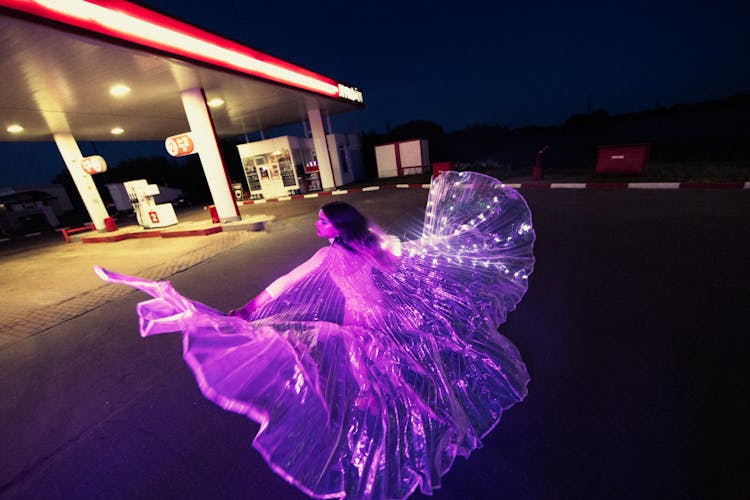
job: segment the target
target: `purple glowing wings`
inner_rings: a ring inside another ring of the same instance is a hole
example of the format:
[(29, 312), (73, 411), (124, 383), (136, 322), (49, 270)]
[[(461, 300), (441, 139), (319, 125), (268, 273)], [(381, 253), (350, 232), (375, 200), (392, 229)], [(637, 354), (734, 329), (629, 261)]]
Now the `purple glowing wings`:
[(500, 419), (502, 412), (525, 397), (528, 374), (515, 346), (496, 330), (524, 294), (533, 265), (534, 234), (528, 209), (519, 194), (492, 178), (477, 173), (442, 173), (432, 184), (422, 238), (403, 244), (403, 255), (395, 272), (380, 271), (372, 262), (335, 244), (327, 249), (322, 264), (245, 321), (183, 297), (166, 282), (153, 282), (95, 269), (102, 280), (134, 286), (154, 297), (137, 305), (142, 336), (172, 331), (182, 331), (184, 356), (205, 396), (225, 409), (246, 415), (262, 425), (253, 443), (274, 471), (309, 495), (318, 498), (406, 498), (418, 487), (427, 494), (437, 487), (457, 455), (468, 456)]

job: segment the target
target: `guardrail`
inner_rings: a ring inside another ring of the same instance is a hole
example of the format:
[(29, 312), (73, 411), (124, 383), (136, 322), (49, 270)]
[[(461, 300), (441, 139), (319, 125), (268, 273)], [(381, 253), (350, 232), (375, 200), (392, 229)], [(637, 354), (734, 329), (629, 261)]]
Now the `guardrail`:
[(69, 235), (75, 233), (86, 231), (92, 231), (96, 229), (93, 223), (90, 223), (83, 226), (75, 228), (68, 228), (61, 230), (61, 232), (67, 243), (71, 242)]

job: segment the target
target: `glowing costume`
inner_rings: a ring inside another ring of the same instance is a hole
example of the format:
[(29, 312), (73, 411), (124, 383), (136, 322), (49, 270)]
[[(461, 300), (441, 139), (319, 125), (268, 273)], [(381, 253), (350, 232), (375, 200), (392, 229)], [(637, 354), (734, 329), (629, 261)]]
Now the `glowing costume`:
[(253, 443), (274, 471), (306, 493), (317, 498), (406, 498), (419, 486), (425, 494), (437, 487), (457, 455), (467, 456), (499, 421), (502, 411), (525, 398), (528, 375), (515, 346), (496, 330), (527, 290), (527, 276), (532, 272), (534, 234), (528, 209), (521, 195), (494, 179), (477, 173), (443, 172), (431, 185), (422, 238), (404, 243), (396, 271), (383, 271), (370, 259), (335, 243), (319, 251), (311, 260), (268, 288), (276, 298), (252, 314), (248, 322), (182, 297), (166, 282), (151, 282), (96, 269), (103, 279), (136, 287), (156, 298), (137, 305), (142, 336), (182, 330), (185, 360), (192, 369), (204, 396), (228, 410), (246, 415), (262, 425)]

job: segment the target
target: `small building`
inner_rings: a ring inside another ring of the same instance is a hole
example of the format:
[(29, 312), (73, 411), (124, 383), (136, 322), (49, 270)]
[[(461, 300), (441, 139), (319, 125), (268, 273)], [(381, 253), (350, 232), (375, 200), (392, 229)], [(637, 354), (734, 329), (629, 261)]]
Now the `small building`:
[(429, 170), (430, 166), (429, 153), (427, 140), (423, 139), (415, 139), (413, 140), (403, 141), (379, 145), (375, 146), (375, 153), (378, 175), (379, 178), (399, 177), (406, 175), (420, 174)]

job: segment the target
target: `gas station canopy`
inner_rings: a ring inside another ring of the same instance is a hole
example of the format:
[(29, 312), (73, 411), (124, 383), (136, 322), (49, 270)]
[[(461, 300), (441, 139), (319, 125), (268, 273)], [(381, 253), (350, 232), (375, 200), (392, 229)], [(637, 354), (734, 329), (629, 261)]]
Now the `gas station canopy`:
[(271, 56), (133, 3), (120, 0), (0, 0), (0, 72), (3, 78), (3, 90), (0, 94), (0, 115), (3, 119), (0, 141), (51, 141), (53, 133), (68, 133), (80, 141), (127, 141), (160, 140), (190, 130), (180, 92), (193, 88), (202, 88), (211, 110), (211, 118), (218, 136), (238, 135), (304, 121), (311, 106), (329, 115), (361, 109), (364, 105), (361, 90)]

